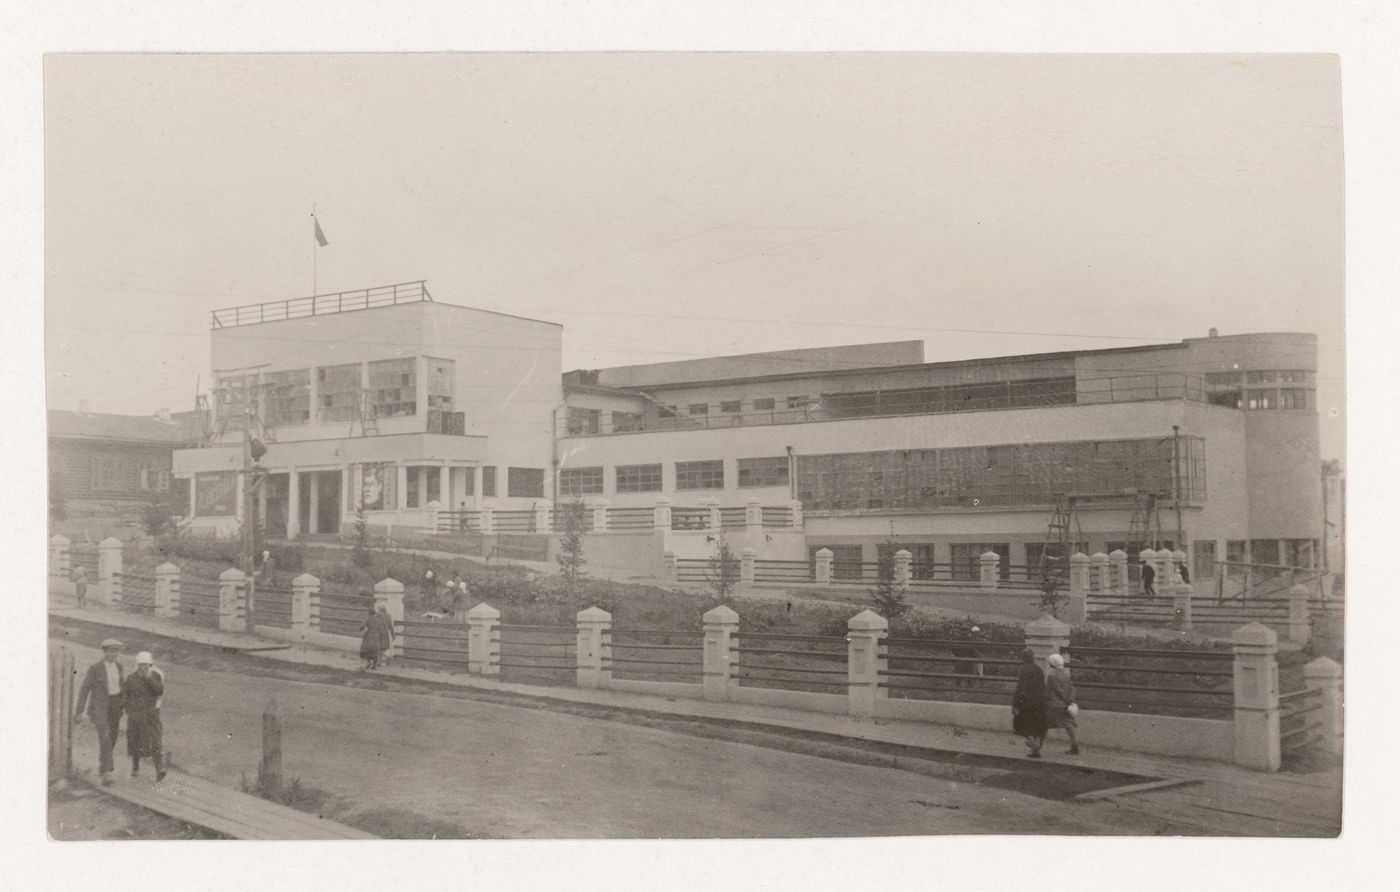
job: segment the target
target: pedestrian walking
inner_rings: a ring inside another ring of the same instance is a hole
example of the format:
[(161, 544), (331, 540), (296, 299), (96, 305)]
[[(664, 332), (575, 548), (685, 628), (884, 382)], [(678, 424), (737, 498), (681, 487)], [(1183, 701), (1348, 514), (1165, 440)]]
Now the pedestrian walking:
[(1065, 730), (1070, 740), (1069, 754), (1077, 756), (1080, 752), (1077, 742), (1077, 721), (1078, 707), (1075, 700), (1075, 691), (1064, 657), (1059, 654), (1052, 654), (1048, 659), (1049, 672), (1046, 678), (1047, 726), (1051, 729), (1057, 728)]
[(453, 618), (457, 621), (465, 622), (469, 592), (467, 584), (465, 580), (458, 579), (452, 599), (451, 609)]
[(70, 579), (73, 583), (79, 609), (80, 608), (85, 608), (88, 583), (86, 570), (84, 566), (76, 563), (70, 571)]
[(114, 769), (113, 752), (123, 708), (123, 691), (124, 671), (116, 659), (123, 645), (119, 640), (108, 638), (101, 643), (103, 657), (88, 668), (77, 698), (75, 721), (80, 721), (85, 711), (97, 732), (99, 741), (99, 774), (103, 785), (112, 785), (111, 775)]
[(977, 688), (978, 684), (975, 679), (984, 675), (984, 665), (976, 645), (980, 635), (980, 628), (974, 624), (969, 630), (969, 637), (966, 642), (955, 644), (950, 647), (950, 653), (955, 659), (953, 663), (953, 674), (961, 677), (955, 680), (955, 687), (964, 687)]
[(139, 777), (140, 759), (148, 756), (153, 760), (157, 781), (163, 780), (166, 774), (163, 758), (163, 735), (160, 706), (164, 691), (164, 680), (162, 672), (154, 666), (151, 652), (140, 652), (136, 658), (136, 670), (125, 681), (123, 686), (124, 706), (127, 716), (127, 749), (132, 762), (132, 777)]
[(421, 593), (426, 601), (430, 601), (436, 598), (437, 592), (437, 580), (435, 572), (429, 564), (423, 575), (421, 587)]
[(1156, 597), (1155, 584), (1156, 571), (1149, 562), (1144, 562), (1142, 566), (1142, 572), (1141, 576), (1144, 593), (1147, 597)]
[(373, 606), (369, 606), (366, 617), (359, 630), (362, 638), (359, 654), (365, 662), (364, 670), (377, 668), (380, 653), (383, 651), (379, 646), (379, 629), (376, 619), (376, 612)]
[(1012, 701), (1013, 727), (1015, 733), (1025, 738), (1030, 758), (1039, 759), (1047, 730), (1046, 705), (1046, 685), (1043, 671), (1036, 661), (1032, 651), (1026, 648), (1021, 655), (1021, 665)]

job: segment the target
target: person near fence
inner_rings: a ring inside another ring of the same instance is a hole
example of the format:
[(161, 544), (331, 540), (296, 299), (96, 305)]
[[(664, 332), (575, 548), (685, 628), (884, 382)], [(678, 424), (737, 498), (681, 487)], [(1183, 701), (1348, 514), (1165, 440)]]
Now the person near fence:
[(75, 708), (75, 721), (80, 721), (85, 711), (97, 732), (99, 741), (99, 773), (103, 786), (112, 785), (113, 753), (123, 709), (123, 693), (124, 671), (116, 659), (124, 645), (118, 640), (108, 638), (101, 643), (103, 658), (89, 666), (79, 691)]
[(151, 652), (140, 652), (136, 658), (136, 669), (123, 683), (124, 706), (127, 716), (127, 748), (132, 764), (132, 777), (139, 776), (140, 758), (149, 757), (153, 760), (157, 781), (163, 780), (166, 774), (163, 758), (163, 734), (160, 707), (164, 691), (163, 673), (154, 666)]
[(980, 628), (974, 624), (968, 629), (969, 635), (967, 642), (955, 644), (950, 647), (950, 653), (955, 659), (953, 663), (953, 673), (958, 676), (966, 676), (955, 680), (955, 687), (978, 687), (974, 678), (984, 676), (984, 667), (976, 644), (980, 637)]
[(1156, 571), (1149, 562), (1142, 563), (1141, 578), (1144, 594), (1148, 597), (1156, 597), (1155, 584)]
[(78, 607), (81, 608), (86, 608), (86, 601), (88, 582), (86, 568), (80, 564), (75, 564), (70, 572), (70, 579), (74, 586)]
[[(388, 616), (385, 607), (370, 607), (365, 621), (360, 630), (362, 637), (360, 655), (366, 662), (366, 669), (379, 668), (392, 644), (392, 622)], [(369, 593), (362, 593), (362, 597), (370, 597)]]
[(421, 593), (426, 602), (436, 598), (437, 592), (437, 577), (430, 564), (426, 569), (423, 575), (421, 587)]
[(1016, 734), (1025, 738), (1030, 758), (1041, 759), (1041, 751), (1047, 731), (1046, 700), (1046, 685), (1043, 671), (1036, 661), (1034, 654), (1029, 648), (1021, 653), (1021, 665), (1012, 701), (1013, 729)]
[(1074, 688), (1064, 657), (1060, 654), (1052, 654), (1047, 660), (1049, 671), (1045, 681), (1046, 686), (1047, 724), (1049, 729), (1062, 729), (1066, 731), (1071, 744), (1068, 753), (1075, 756), (1081, 752), (1077, 742), (1077, 707)]
[(461, 622), (466, 622), (466, 617), (469, 592), (466, 581), (456, 578), (457, 584), (452, 598), (451, 609), (451, 614), (454, 620)]

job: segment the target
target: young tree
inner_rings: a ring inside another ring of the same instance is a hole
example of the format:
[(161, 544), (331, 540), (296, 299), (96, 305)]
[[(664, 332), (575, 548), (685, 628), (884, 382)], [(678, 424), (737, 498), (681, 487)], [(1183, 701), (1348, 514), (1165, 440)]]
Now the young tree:
[(582, 536), (583, 530), (585, 504), (579, 499), (575, 498), (565, 506), (560, 518), (561, 534), (557, 559), (566, 587), (570, 593), (574, 592), (580, 579), (584, 576), (583, 568), (586, 563)]
[(742, 571), (740, 559), (734, 553), (722, 531), (716, 535), (714, 552), (709, 561), (709, 577), (711, 593), (717, 602), (728, 605), (732, 600), (733, 591), (740, 582)]
[(887, 541), (881, 546), (875, 587), (868, 591), (872, 609), (891, 623), (902, 619), (910, 610), (911, 606), (906, 599), (904, 587), (896, 582), (894, 566), (894, 554), (901, 547), (893, 541)]
[(362, 498), (356, 506), (355, 515), (355, 543), (352, 550), (352, 562), (359, 567), (368, 567), (373, 562), (373, 557), (369, 547), (369, 528), (367, 512)]

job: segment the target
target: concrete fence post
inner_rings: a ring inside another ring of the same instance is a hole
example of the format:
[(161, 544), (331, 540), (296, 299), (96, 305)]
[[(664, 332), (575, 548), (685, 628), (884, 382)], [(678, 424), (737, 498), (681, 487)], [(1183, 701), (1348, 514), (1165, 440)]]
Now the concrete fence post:
[(794, 528), (800, 528), (804, 527), (803, 504), (800, 500), (792, 499), (788, 504), (791, 523)]
[(1107, 594), (1112, 591), (1112, 585), (1110, 577), (1110, 559), (1108, 554), (1103, 552), (1097, 552), (1090, 557), (1091, 571), (1090, 594), (1101, 595)]
[(893, 583), (899, 591), (906, 591), (912, 579), (912, 553), (905, 549), (900, 548), (893, 556)]
[(1320, 657), (1305, 665), (1303, 672), (1306, 688), (1321, 691), (1320, 723), (1321, 744), (1328, 753), (1341, 754), (1343, 747), (1344, 726), (1342, 696), (1342, 667), (1334, 661), (1326, 657)]
[(719, 500), (715, 499), (700, 499), (699, 506), (707, 510), (705, 524), (705, 528), (711, 530), (722, 530), (722, 517)]
[(487, 504), (483, 504), (479, 512), (479, 519), (480, 533), (484, 535), (493, 535), (495, 531), (494, 528), (494, 506)]
[(1108, 554), (1112, 570), (1111, 575), (1112, 579), (1111, 588), (1113, 594), (1125, 598), (1129, 593), (1128, 555), (1123, 549), (1116, 549)]
[(822, 548), (815, 553), (815, 580), (817, 584), (830, 585), (832, 581), (832, 566), (834, 554), (829, 548)]
[(381, 607), (386, 608), (386, 612), (391, 619), (394, 636), (389, 649), (385, 654), (386, 658), (402, 654), (402, 641), (404, 617), (403, 583), (387, 577), (374, 585), (374, 602), (376, 610)]
[(610, 502), (606, 499), (596, 499), (591, 503), (593, 519), (593, 532), (603, 532), (609, 530), (609, 508)]
[(756, 575), (756, 565), (757, 553), (756, 549), (750, 548), (744, 548), (741, 553), (741, 583), (746, 584), (754, 584)]
[(1288, 639), (1292, 642), (1300, 644), (1306, 643), (1310, 637), (1310, 614), (1308, 600), (1309, 593), (1307, 587), (1303, 585), (1298, 585), (1290, 588), (1288, 598)]
[(674, 551), (666, 550), (663, 554), (663, 562), (666, 578), (675, 582), (679, 578), (678, 557)]
[(594, 689), (604, 687), (611, 676), (611, 614), (595, 605), (577, 613), (576, 668), (576, 683), (579, 688)]
[(1279, 688), (1276, 632), (1256, 621), (1238, 629), (1232, 637), (1234, 653), (1234, 747), (1236, 764), (1256, 770), (1277, 771), (1281, 763)]
[(1069, 557), (1069, 592), (1065, 620), (1072, 625), (1084, 623), (1087, 619), (1087, 596), (1090, 585), (1090, 558), (1082, 553), (1076, 552)]
[(50, 575), (66, 579), (70, 569), (71, 541), (66, 536), (56, 535), (49, 539), (48, 554)]
[(154, 615), (158, 618), (173, 618), (179, 616), (178, 599), (178, 586), (181, 569), (172, 562), (165, 562), (155, 568), (154, 603)]
[(1175, 620), (1179, 628), (1183, 631), (1191, 631), (1193, 627), (1192, 602), (1193, 596), (1193, 586), (1184, 582), (1179, 581), (1172, 586), (1172, 594)]
[(467, 615), (468, 629), (468, 672), (486, 675), (498, 675), (500, 671), (500, 611), (486, 603), (481, 603), (469, 610)]
[(310, 573), (303, 573), (292, 580), (291, 620), (290, 627), (293, 632), (305, 634), (312, 629), (312, 607), (313, 599), (318, 600), (320, 589), (320, 579)]
[(745, 520), (747, 533), (752, 537), (761, 537), (763, 525), (763, 512), (761, 500), (755, 498), (751, 498), (746, 501), (745, 508)]
[(654, 502), (653, 529), (670, 530), (672, 525), (671, 508), (671, 499), (664, 497), (657, 497)]
[(122, 543), (117, 538), (107, 537), (100, 542), (98, 548), (98, 588), (97, 599), (99, 603), (113, 607), (120, 606), (121, 598), (121, 585), (120, 578), (123, 564)]
[(552, 521), (553, 504), (548, 501), (540, 501), (535, 503), (534, 508), (534, 528), (536, 532), (546, 533), (552, 530), (551, 520)]
[(848, 710), (851, 715), (859, 717), (872, 717), (875, 713), (877, 700), (885, 698), (889, 692), (880, 684), (887, 670), (887, 658), (883, 651), (883, 644), (888, 632), (888, 620), (867, 609), (848, 620)]
[(1047, 660), (1050, 655), (1061, 652), (1070, 645), (1071, 626), (1049, 615), (1043, 615), (1038, 619), (1033, 621), (1025, 626), (1025, 644), (1032, 652), (1043, 669), (1047, 668)]
[(727, 701), (735, 684), (734, 672), (736, 668), (732, 656), (734, 637), (739, 625), (739, 617), (735, 610), (720, 604), (703, 615), (703, 636), (702, 695), (705, 700), (716, 701)]
[(219, 620), (218, 624), (220, 631), (245, 631), (244, 615), (247, 577), (239, 568), (229, 568), (219, 575)]
[(996, 590), (998, 585), (1000, 556), (994, 552), (989, 551), (981, 554), (979, 560), (979, 580), (981, 589)]

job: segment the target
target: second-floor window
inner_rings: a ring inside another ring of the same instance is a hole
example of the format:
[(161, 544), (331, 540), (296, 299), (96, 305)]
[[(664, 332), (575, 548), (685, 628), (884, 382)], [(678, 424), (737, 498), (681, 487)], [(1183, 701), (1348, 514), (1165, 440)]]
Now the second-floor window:
[(417, 414), (416, 357), (368, 362), (368, 388), (378, 418), (410, 416)]
[(334, 422), (349, 421), (357, 417), (361, 388), (361, 365), (356, 363), (317, 368), (318, 420), (322, 422)]
[(298, 369), (263, 373), (264, 409), (264, 423), (270, 427), (305, 424), (310, 421), (310, 369)]
[(600, 410), (576, 407), (569, 407), (567, 418), (567, 431), (569, 435), (597, 435), (600, 431)]

